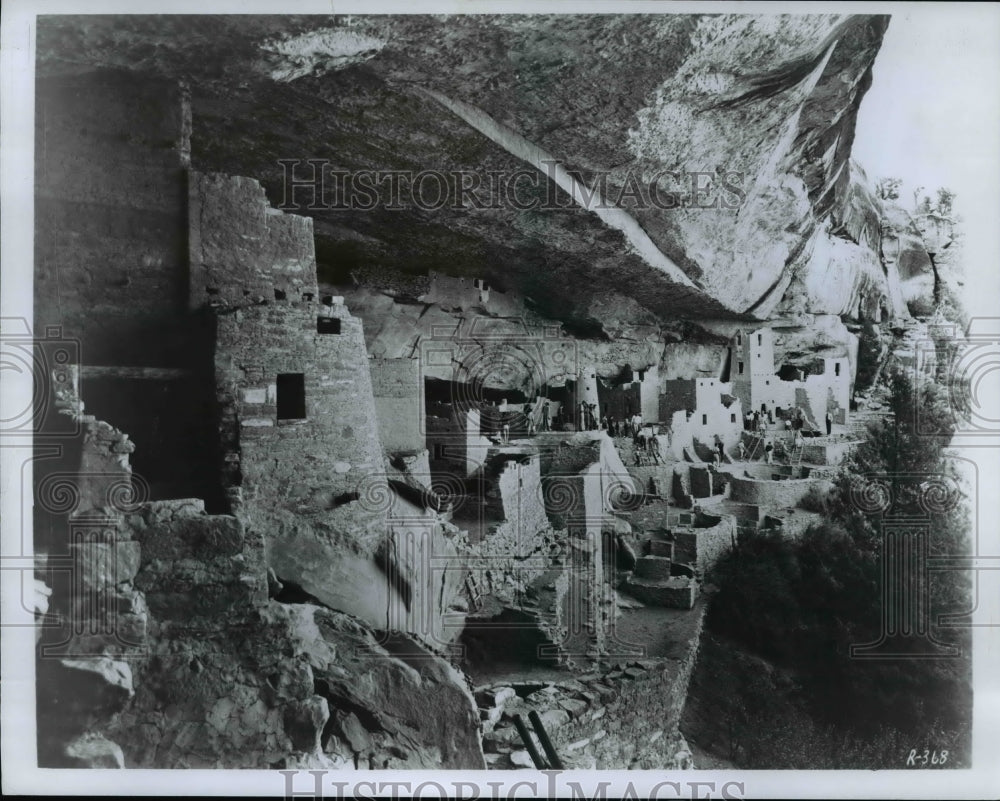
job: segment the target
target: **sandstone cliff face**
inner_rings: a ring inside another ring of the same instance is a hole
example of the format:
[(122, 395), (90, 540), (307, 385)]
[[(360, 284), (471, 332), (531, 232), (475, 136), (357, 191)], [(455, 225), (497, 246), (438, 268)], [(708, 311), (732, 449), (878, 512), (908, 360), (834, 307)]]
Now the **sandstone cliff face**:
[[(278, 205), (284, 196), (282, 159), (324, 159), (336, 170), (464, 171), (484, 181), (478, 209), (468, 197), (429, 212), (404, 199), (399, 209), (313, 210), (321, 277), (342, 281), (352, 271), (385, 264), (415, 275), (431, 269), (486, 279), (498, 287), (518, 290), (556, 319), (604, 322), (611, 319), (599, 300), (625, 295), (660, 316), (731, 316), (747, 313), (764, 318), (790, 309), (841, 315), (870, 296), (895, 294), (872, 249), (874, 234), (851, 233), (859, 204), (849, 158), (856, 116), (888, 18), (878, 16), (647, 15), (643, 16), (521, 16), (202, 19), (196, 32), (180, 18), (62, 18), (45, 25), (38, 36), (41, 75), (83, 66), (123, 67), (191, 81), (193, 96), (192, 160), (196, 167), (258, 177)], [(513, 208), (499, 188), (485, 185), (488, 171), (533, 173), (541, 157), (551, 157), (591, 188), (604, 175), (609, 206), (621, 198), (622, 214), (612, 219), (574, 203), (564, 181), (525, 190), (523, 197), (550, 196), (560, 208)], [(656, 184), (661, 207), (650, 204), (649, 184)]]
[(944, 287), (949, 286), (961, 276), (959, 252), (961, 244), (955, 223), (950, 217), (933, 211), (911, 212), (896, 203), (885, 203), (885, 225), (883, 231), (883, 255), (889, 270), (898, 277), (900, 295), (905, 304), (915, 301), (926, 310), (932, 305), (940, 302)]

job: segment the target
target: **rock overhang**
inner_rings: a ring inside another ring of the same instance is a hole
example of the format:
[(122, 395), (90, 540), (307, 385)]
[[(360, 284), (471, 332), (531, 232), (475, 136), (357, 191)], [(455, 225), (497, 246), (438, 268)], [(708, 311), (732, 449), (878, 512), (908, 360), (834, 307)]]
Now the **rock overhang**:
[[(711, 17), (692, 15), (479, 15), (473, 16), (203, 17), (196, 28), (182, 16), (50, 18), (39, 29), (39, 75), (106, 66), (185, 81), (191, 85), (193, 117), (192, 160), (196, 168), (258, 177), (276, 206), (287, 200), (289, 161), (308, 172), (308, 158), (355, 177), (364, 170), (485, 177), (522, 175), (514, 204), (493, 186), (479, 196), (487, 203), (403, 204), (403, 208), (295, 208), (314, 217), (320, 274), (347, 283), (353, 268), (380, 266), (417, 274), (435, 270), (481, 278), (522, 292), (550, 318), (593, 322), (595, 300), (614, 295), (629, 297), (660, 317), (717, 318), (766, 315), (780, 299), (802, 258), (800, 241), (845, 203), (854, 120), (887, 19), (879, 16)], [(679, 268), (674, 276), (657, 267), (630, 238), (578, 204), (530, 165), (437, 101), (433, 93), (479, 111), (550, 154), (589, 185), (603, 175), (612, 201), (667, 168), (706, 182), (729, 170), (746, 172), (740, 208), (682, 208), (626, 208), (664, 260)], [(683, 106), (687, 116), (663, 111)], [(435, 177), (422, 186), (433, 195)]]

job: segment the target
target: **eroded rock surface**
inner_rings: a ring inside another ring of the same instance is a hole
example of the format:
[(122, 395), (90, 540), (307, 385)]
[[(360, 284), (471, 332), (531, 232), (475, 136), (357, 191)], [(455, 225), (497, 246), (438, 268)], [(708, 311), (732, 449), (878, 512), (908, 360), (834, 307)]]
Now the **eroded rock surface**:
[[(598, 299), (628, 297), (656, 314), (716, 316), (750, 313), (764, 318), (783, 305), (803, 305), (808, 312), (839, 314), (870, 293), (898, 297), (870, 251), (878, 233), (858, 231), (858, 173), (849, 162), (856, 116), (888, 18), (862, 15), (766, 16), (709, 15), (559, 16), (363, 17), (313, 19), (308, 17), (202, 18), (196, 32), (182, 18), (161, 16), (152, 21), (105, 17), (61, 18), (46, 25), (39, 34), (40, 75), (93, 66), (120, 67), (191, 82), (194, 164), (201, 169), (256, 176), (277, 205), (287, 201), (281, 159), (321, 159), (337, 170), (463, 171), (484, 180), (488, 170), (535, 172), (520, 148), (468, 120), (478, 114), (576, 173), (588, 188), (605, 175), (605, 196), (627, 212), (655, 252), (578, 204), (544, 178), (524, 198), (551, 195), (559, 209), (511, 209), (500, 186), (479, 189), (480, 201), (449, 202), (429, 214), (404, 198), (397, 208), (352, 209), (305, 208), (314, 186), (299, 192), (296, 203), (314, 219), (321, 275), (340, 283), (392, 264), (413, 275), (433, 270), (488, 279), (493, 286), (519, 290), (551, 317), (604, 323), (613, 319)], [(646, 199), (641, 207), (627, 192), (656, 183), (659, 206)], [(836, 281), (828, 281), (830, 262), (838, 264)], [(310, 175), (304, 162), (296, 176)]]

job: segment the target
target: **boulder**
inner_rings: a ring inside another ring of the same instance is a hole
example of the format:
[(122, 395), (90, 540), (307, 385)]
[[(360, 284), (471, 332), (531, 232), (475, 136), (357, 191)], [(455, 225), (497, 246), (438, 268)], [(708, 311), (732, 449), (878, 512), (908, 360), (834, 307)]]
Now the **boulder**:
[(97, 733), (88, 733), (79, 736), (67, 744), (64, 751), (65, 755), (75, 767), (85, 768), (112, 769), (125, 769), (124, 755), (120, 746)]
[(321, 740), (322, 733), (330, 714), (329, 708), (325, 699), (319, 696), (314, 695), (306, 699), (286, 706), (284, 713), (284, 724), (285, 730), (295, 750), (310, 753), (316, 753), (322, 751)]

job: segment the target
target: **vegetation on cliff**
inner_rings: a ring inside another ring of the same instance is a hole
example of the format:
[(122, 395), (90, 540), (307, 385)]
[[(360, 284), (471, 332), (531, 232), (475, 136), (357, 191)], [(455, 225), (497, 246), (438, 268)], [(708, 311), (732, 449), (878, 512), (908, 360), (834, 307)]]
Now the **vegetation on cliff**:
[[(914, 658), (862, 659), (851, 656), (851, 647), (877, 642), (882, 634), (882, 604), (895, 604), (902, 588), (882, 579), (882, 515), (873, 512), (873, 502), (892, 497), (892, 505), (883, 512), (924, 521), (931, 556), (968, 554), (970, 523), (959, 480), (945, 450), (953, 432), (953, 418), (944, 389), (928, 380), (915, 387), (908, 375), (896, 371), (888, 378), (892, 416), (870, 425), (868, 440), (851, 455), (825, 504), (829, 519), (808, 529), (797, 541), (772, 532), (743, 540), (717, 567), (718, 592), (709, 616), (709, 631), (734, 646), (707, 651), (718, 656), (706, 670), (727, 675), (736, 689), (715, 713), (727, 719), (729, 757), (745, 767), (903, 768), (912, 749), (948, 754), (943, 766), (968, 765), (972, 697), (969, 629), (940, 626), (941, 615), (966, 613), (971, 605), (968, 575), (960, 571), (931, 571), (918, 577), (919, 588), (929, 599), (929, 635), (940, 644), (956, 648), (957, 657), (921, 658), (916, 637), (908, 640)], [(932, 483), (945, 488), (929, 511), (926, 492)]]

